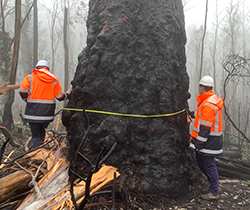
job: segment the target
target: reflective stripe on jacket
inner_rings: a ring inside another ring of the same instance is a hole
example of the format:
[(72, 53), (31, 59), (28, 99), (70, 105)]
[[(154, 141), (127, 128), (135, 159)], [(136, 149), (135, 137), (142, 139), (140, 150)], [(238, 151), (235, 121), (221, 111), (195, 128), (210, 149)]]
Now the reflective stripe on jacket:
[(196, 113), (195, 121), (193, 125), (193, 129), (191, 134), (192, 138), (190, 145), (190, 148), (197, 149), (205, 155), (212, 156), (220, 155), (223, 151), (222, 146), (223, 135), (222, 124), (222, 118), (221, 111), (223, 108), (223, 99), (216, 96), (212, 90), (211, 90), (202, 94), (197, 97), (198, 107)]
[(53, 121), (54, 117), (55, 103), (55, 98), (62, 101), (65, 97), (65, 95), (62, 91), (61, 85), (56, 77), (45, 68), (42, 69), (34, 69), (33, 72), (25, 77), (20, 86), (19, 92), (22, 98), (27, 101), (27, 105), (25, 110), (24, 119), (29, 122), (33, 122), (42, 123), (49, 122)]

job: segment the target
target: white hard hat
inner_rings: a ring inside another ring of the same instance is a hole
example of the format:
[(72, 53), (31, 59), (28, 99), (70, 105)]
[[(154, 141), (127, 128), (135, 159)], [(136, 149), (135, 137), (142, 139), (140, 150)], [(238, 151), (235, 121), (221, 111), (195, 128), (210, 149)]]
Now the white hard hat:
[(214, 87), (214, 81), (212, 77), (207, 75), (203, 77), (202, 77), (199, 82), (199, 84), (204, 85), (202, 86)]
[(39, 60), (36, 65), (36, 67), (40, 66), (44, 66), (48, 68), (49, 68), (48, 62), (45, 60)]

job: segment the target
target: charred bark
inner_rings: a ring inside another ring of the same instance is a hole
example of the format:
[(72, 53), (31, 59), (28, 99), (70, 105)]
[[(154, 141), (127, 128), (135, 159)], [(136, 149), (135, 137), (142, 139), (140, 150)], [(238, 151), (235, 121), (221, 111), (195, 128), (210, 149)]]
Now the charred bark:
[[(189, 81), (185, 65), (186, 60), (185, 53), (185, 47), (186, 39), (184, 27), (184, 20), (182, 4), (180, 0), (161, 0), (157, 1), (145, 0), (138, 0), (132, 1), (122, 0), (118, 1), (112, 0), (99, 1), (95, 0), (89, 0), (89, 14), (87, 24), (88, 29), (87, 46), (79, 55), (79, 61), (72, 84), (74, 88), (68, 106), (72, 108), (98, 110), (120, 113), (143, 115), (152, 115), (173, 113), (187, 108), (187, 100), (190, 96), (188, 91)], [(184, 192), (196, 177), (197, 173), (194, 156), (188, 148), (189, 142), (189, 131), (185, 112), (169, 117), (147, 118), (127, 117), (94, 113), (71, 111), (63, 111), (63, 122), (68, 132), (68, 159), (73, 162), (76, 152), (87, 130), (91, 126), (87, 136), (79, 151), (93, 161), (104, 145), (109, 150), (113, 144), (117, 143), (116, 149), (105, 163), (119, 168), (123, 181), (122, 189), (127, 192), (141, 192), (148, 194), (176, 195)], [(83, 173), (86, 167), (80, 158), (73, 164), (77, 164), (78, 174)]]

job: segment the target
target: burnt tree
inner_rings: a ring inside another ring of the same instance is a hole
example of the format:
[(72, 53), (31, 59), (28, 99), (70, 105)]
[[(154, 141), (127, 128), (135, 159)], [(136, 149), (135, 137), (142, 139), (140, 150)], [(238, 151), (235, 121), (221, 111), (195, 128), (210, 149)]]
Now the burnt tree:
[[(181, 0), (136, 0), (132, 1), (124, 0), (108, 0), (102, 1), (90, 0), (89, 6), (87, 47), (81, 52), (78, 58), (78, 64), (74, 78), (72, 82), (73, 90), (71, 97), (67, 106), (72, 108), (107, 111), (111, 112), (141, 115), (153, 115), (173, 113), (188, 107), (187, 100), (190, 96), (188, 91), (189, 85), (189, 78), (186, 71), (185, 45), (186, 41), (183, 10)], [(113, 115), (73, 111), (63, 111), (63, 122), (68, 132), (68, 157), (72, 162), (80, 145), (80, 151), (93, 162), (104, 146), (108, 149), (116, 142), (117, 146), (106, 163), (119, 168), (122, 179), (122, 186), (125, 192), (140, 192), (147, 194), (178, 195), (185, 191), (195, 178), (197, 174), (194, 156), (188, 148), (189, 142), (189, 130), (185, 112), (169, 117), (146, 118), (134, 117), (126, 117)], [(85, 169), (84, 160), (79, 157), (72, 165), (80, 176)], [(76, 178), (71, 173), (71, 181)]]

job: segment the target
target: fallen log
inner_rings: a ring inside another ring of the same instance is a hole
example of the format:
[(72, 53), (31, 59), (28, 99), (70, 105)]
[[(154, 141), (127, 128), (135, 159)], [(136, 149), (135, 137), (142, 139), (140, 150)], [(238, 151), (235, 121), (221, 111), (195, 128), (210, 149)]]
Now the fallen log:
[[(42, 148), (25, 155), (17, 160), (13, 163), (9, 163), (3, 167), (14, 170), (17, 170), (18, 165), (23, 168), (23, 170), (17, 171), (0, 179), (0, 203), (3, 204), (22, 190), (22, 192), (29, 193), (14, 209), (18, 210), (35, 209), (58, 210), (63, 208), (61, 207), (68, 207), (73, 208), (74, 206), (71, 200), (71, 196), (69, 192), (70, 186), (68, 174), (69, 164), (65, 156), (65, 152), (66, 148), (61, 148), (56, 151), (51, 151)], [(113, 180), (113, 175), (115, 171), (118, 177), (120, 175), (117, 170), (117, 169), (111, 166), (107, 166), (103, 165), (99, 171), (93, 175), (90, 188), (90, 195), (98, 191), (98, 190), (109, 182)], [(46, 161), (45, 168), (40, 168), (39, 172), (40, 176), (40, 179), (37, 186), (39, 187), (39, 195), (33, 186), (31, 190), (29, 186), (32, 179), (30, 174), (27, 173), (26, 168), (31, 168), (32, 174), (36, 173), (38, 166), (46, 157)], [(74, 188), (73, 188), (77, 203), (81, 202), (84, 197), (85, 191), (85, 181), (78, 182), (74, 183)]]
[[(16, 192), (21, 191), (19, 190), (27, 189), (28, 187), (28, 185), (31, 180), (31, 176), (27, 173), (24, 171), (17, 171), (13, 173), (0, 179), (0, 203), (6, 200), (16, 194)], [(34, 173), (34, 170), (32, 170), (32, 173)]]
[(240, 151), (235, 151), (227, 150), (223, 150), (223, 156), (226, 157), (233, 159), (241, 159), (242, 157), (242, 152)]
[(250, 180), (250, 167), (244, 166), (243, 163), (239, 162), (234, 162), (228, 161), (224, 159), (222, 160), (216, 160), (216, 163), (218, 170), (219, 175), (222, 176), (227, 177), (233, 179), (238, 178), (236, 179), (246, 180)]
[[(68, 166), (69, 168), (68, 162), (64, 162), (61, 158), (54, 167), (53, 166), (50, 172), (39, 181), (39, 184), (43, 198), (37, 200), (37, 196), (36, 196), (33, 191), (29, 194), (27, 198), (20, 203), (15, 209), (16, 210), (34, 209), (45, 210), (57, 210), (62, 209), (65, 207), (70, 207), (70, 209), (73, 207), (69, 190), (70, 185), (68, 181)], [(114, 172), (118, 169), (110, 166), (103, 166), (98, 172), (94, 174), (91, 183), (91, 194), (97, 191), (106, 184), (111, 181), (112, 181)], [(78, 182), (80, 183), (75, 183), (74, 192), (77, 196), (77, 200), (78, 204), (84, 197), (85, 189), (85, 181)]]
[[(7, 168), (7, 166), (9, 170), (16, 171), (0, 179), (0, 203), (10, 198), (14, 195), (21, 190), (21, 191), (25, 189), (28, 190), (30, 189), (29, 184), (32, 179), (31, 175), (24, 171), (19, 169), (21, 168), (17, 166), (16, 163), (10, 163), (4, 166)], [(38, 167), (39, 166), (35, 164), (37, 163), (41, 163), (42, 160), (49, 154), (49, 150), (45, 149), (40, 149), (25, 155), (22, 159), (15, 161), (18, 163), (23, 166), (28, 166), (29, 170), (33, 175), (35, 174)], [(46, 159), (46, 170), (42, 168), (40, 170), (38, 176), (42, 175), (40, 174), (45, 174), (52, 167), (56, 152), (52, 152), (49, 157), (49, 158)]]
[(60, 158), (57, 162), (45, 176), (38, 182), (40, 189), (42, 197), (38, 198), (34, 191), (34, 189), (15, 209), (21, 210), (30, 209), (37, 209), (37, 210), (41, 208), (48, 203), (62, 191), (60, 190), (65, 189), (65, 188), (68, 184), (68, 162), (64, 159)]

